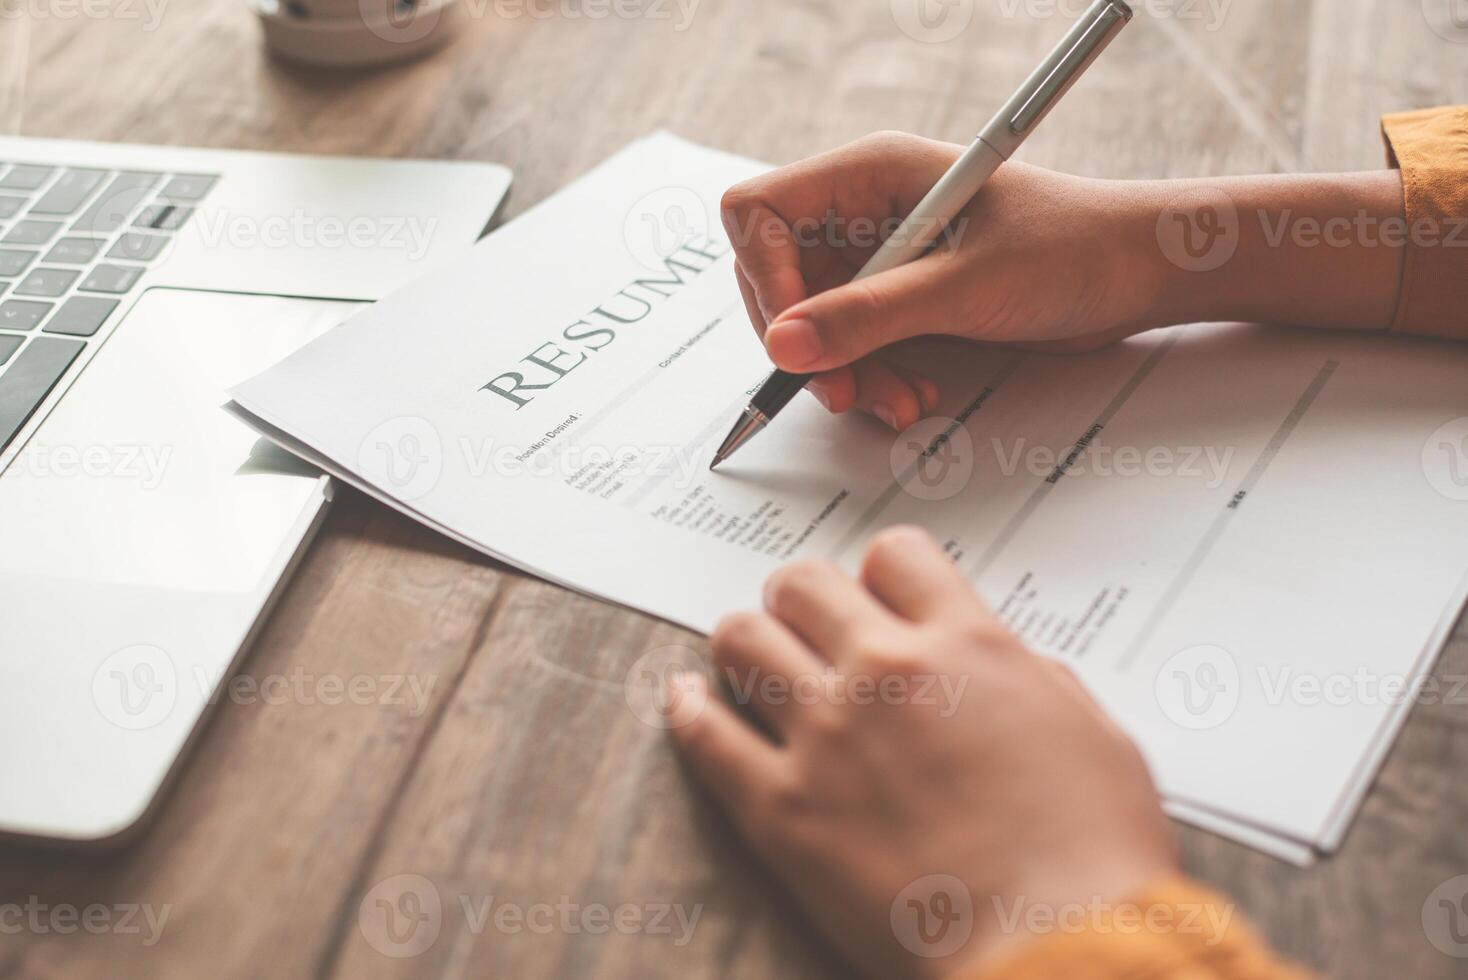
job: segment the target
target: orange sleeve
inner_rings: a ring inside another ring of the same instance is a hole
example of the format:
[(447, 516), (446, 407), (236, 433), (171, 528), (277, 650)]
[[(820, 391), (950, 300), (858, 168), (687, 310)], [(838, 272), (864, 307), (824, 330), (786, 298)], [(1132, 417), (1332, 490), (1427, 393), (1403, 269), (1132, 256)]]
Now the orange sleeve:
[(1408, 112), (1386, 116), (1382, 122), (1390, 165), (1401, 168), (1404, 186), (1408, 235), (1398, 307), (1391, 330), (1468, 341), (1468, 105)]
[[(1044, 918), (1039, 933), (991, 961), (956, 976), (953, 980), (1305, 980), (1310, 975), (1278, 958), (1237, 915), (1236, 906), (1227, 899), (1184, 879), (1162, 882), (1132, 899)], [(1035, 932), (1034, 922), (1025, 926)]]

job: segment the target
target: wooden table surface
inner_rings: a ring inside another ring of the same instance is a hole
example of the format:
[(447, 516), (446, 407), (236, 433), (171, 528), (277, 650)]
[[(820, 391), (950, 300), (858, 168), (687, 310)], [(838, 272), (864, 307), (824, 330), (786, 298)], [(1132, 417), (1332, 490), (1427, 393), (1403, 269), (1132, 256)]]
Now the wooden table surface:
[[(99, 935), (0, 927), (0, 977), (306, 976), (521, 977), (818, 977), (843, 975), (832, 955), (803, 937), (797, 916), (679, 770), (665, 737), (630, 711), (622, 683), (631, 664), (658, 646), (704, 647), (701, 637), (523, 576), (479, 557), (352, 493), (344, 493), (243, 667), (249, 677), (398, 677), (430, 693), (422, 703), (338, 705), (242, 698), (222, 704), (153, 825), (135, 844), (103, 856), (0, 847), (0, 910), (9, 904), (168, 908), (161, 937), (118, 929)], [(956, 0), (950, 16), (974, 15), (967, 29), (941, 44), (900, 30), (889, 0), (705, 0), (681, 7), (657, 1), (645, 17), (595, 18), (596, 1), (476, 2), (466, 34), (432, 59), (382, 72), (334, 76), (280, 65), (262, 53), (256, 26), (239, 0), (8, 0), (0, 5), (0, 131), (34, 136), (503, 162), (518, 175), (505, 216), (521, 212), (635, 137), (660, 127), (746, 155), (783, 163), (886, 127), (964, 141), (1066, 26), (1042, 0)], [(1379, 167), (1379, 113), (1468, 99), (1468, 46), (1434, 33), (1423, 11), (1448, 0), (1153, 0), (1155, 16), (1141, 17), (1025, 151), (1028, 161), (1089, 174), (1141, 177)], [(1187, 869), (1226, 890), (1277, 945), (1331, 977), (1464, 977), (1468, 963), (1437, 950), (1423, 925), (1423, 904), (1437, 884), (1468, 871), (1468, 706), (1461, 697), (1417, 707), (1339, 855), (1305, 871), (1184, 827)], [(479, 916), (488, 898), (517, 907), (634, 906), (650, 919), (659, 904), (700, 911), (691, 941), (678, 946), (678, 933), (499, 928)], [(401, 956), (358, 912), (425, 880), (442, 900), (438, 938), (417, 956)], [(1437, 670), (1447, 677), (1468, 675), (1468, 633), (1461, 627)]]

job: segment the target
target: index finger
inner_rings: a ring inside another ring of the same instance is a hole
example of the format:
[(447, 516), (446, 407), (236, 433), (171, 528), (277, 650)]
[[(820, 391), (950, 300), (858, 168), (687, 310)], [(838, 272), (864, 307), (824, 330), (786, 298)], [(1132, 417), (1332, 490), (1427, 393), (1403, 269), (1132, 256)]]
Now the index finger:
[(763, 328), (785, 310), (808, 297), (801, 261), (801, 253), (793, 229), (781, 216), (764, 204), (744, 197), (746, 185), (739, 185), (725, 194), (721, 216), (725, 229), (734, 247), (738, 269), (751, 290), (759, 317), (751, 316), (759, 333), (763, 336)]

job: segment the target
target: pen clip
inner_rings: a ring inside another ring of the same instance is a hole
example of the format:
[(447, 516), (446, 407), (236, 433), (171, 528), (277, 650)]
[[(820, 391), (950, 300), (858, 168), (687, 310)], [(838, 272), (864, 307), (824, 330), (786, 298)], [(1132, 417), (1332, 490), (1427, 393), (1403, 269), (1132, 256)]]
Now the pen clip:
[(1099, 0), (1057, 48), (1037, 75), (1039, 79), (1029, 96), (1009, 121), (1009, 127), (1014, 134), (1022, 136), (1029, 132), (1074, 82), (1132, 16), (1131, 8), (1119, 0)]

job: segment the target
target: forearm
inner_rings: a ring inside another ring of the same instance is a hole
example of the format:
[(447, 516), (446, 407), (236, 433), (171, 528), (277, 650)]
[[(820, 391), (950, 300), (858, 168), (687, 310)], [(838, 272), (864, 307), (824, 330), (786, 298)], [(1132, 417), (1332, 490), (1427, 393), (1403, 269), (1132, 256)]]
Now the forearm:
[(1150, 225), (1157, 253), (1158, 317), (1166, 322), (1241, 321), (1360, 330), (1385, 330), (1391, 325), (1398, 302), (1408, 241), (1434, 236), (1445, 239), (1453, 230), (1410, 226), (1405, 212), (1401, 174), (1393, 169), (1374, 172), (1328, 175), (1288, 175), (1149, 183), (1138, 225)]

